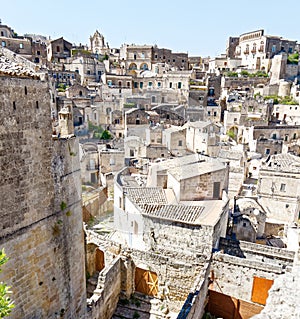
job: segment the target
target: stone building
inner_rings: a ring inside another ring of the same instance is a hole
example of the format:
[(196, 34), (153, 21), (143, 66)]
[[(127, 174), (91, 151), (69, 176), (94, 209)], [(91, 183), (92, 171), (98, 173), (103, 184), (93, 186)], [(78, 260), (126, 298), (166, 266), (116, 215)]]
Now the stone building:
[(32, 74), (22, 66), (23, 73), (15, 76), (8, 75), (9, 66), (6, 70), (6, 75), (2, 72), (0, 77), (1, 115), (1, 162), (3, 166), (0, 171), (1, 187), (0, 213), (2, 226), (0, 233), (1, 248), (4, 248), (9, 258), (0, 275), (0, 280), (8, 284), (13, 292), (12, 298), (16, 307), (12, 311), (12, 317), (25, 319), (34, 318), (53, 318), (58, 316), (68, 318), (85, 318), (86, 310), (85, 267), (83, 228), (82, 224), (80, 170), (78, 155), (78, 141), (73, 137), (61, 139), (56, 137), (52, 138), (52, 128), (51, 111), (53, 106), (48, 82), (41, 81), (37, 74)]
[(179, 156), (185, 154), (187, 149), (186, 144), (186, 130), (181, 127), (175, 126), (171, 126), (171, 127), (164, 129), (162, 133), (162, 144), (166, 146), (170, 153), (176, 156)]
[(186, 137), (187, 149), (191, 151), (209, 155), (214, 154), (214, 150), (220, 140), (221, 126), (216, 124), (209, 121), (200, 121), (196, 122), (188, 122), (182, 127), (186, 128)]
[(83, 56), (79, 57), (76, 56), (69, 59), (67, 64), (65, 64), (65, 69), (74, 72), (80, 75), (81, 80), (81, 84), (83, 84), (87, 86), (92, 82), (97, 82), (97, 83), (101, 82), (101, 77), (105, 72), (105, 68), (104, 64), (96, 59), (91, 57), (87, 57)]
[(300, 205), (299, 193), (300, 181), (300, 162), (299, 157), (289, 154), (278, 154), (269, 156), (262, 164), (259, 174), (257, 194), (260, 198), (259, 201), (267, 213), (268, 220), (274, 220), (280, 223), (292, 224), (292, 223), (297, 221), (299, 217)]
[(282, 153), (286, 153), (293, 150), (294, 145), (298, 144), (298, 142), (300, 135), (300, 126), (296, 125), (272, 125), (268, 126), (254, 126), (253, 131), (253, 137), (251, 138), (253, 142), (249, 142), (250, 150), (260, 153), (264, 158), (270, 155), (274, 155)]
[(271, 60), (274, 56), (280, 52), (293, 53), (295, 52), (297, 42), (295, 41), (288, 40), (278, 36), (265, 35), (263, 30), (256, 30), (256, 31), (245, 33), (239, 36), (239, 39), (235, 38), (230, 38), (228, 44), (227, 51), (231, 56), (243, 59), (242, 60), (242, 65), (249, 69), (269, 71), (271, 64)]
[(110, 50), (109, 49), (108, 43), (105, 43), (104, 37), (102, 34), (101, 35), (97, 29), (94, 34), (91, 36), (90, 37), (90, 50), (93, 52), (91, 53), (103, 55), (108, 54)]
[(96, 186), (100, 185), (100, 178), (99, 173), (100, 167), (100, 163), (98, 148), (97, 144), (92, 142), (86, 142), (88, 143), (84, 143), (80, 144), (80, 158), (81, 178), (82, 184), (92, 184)]
[(71, 54), (72, 44), (61, 37), (61, 38), (56, 39), (51, 41), (47, 46), (47, 57), (48, 61), (53, 62), (58, 62), (58, 63), (62, 62), (66, 62), (67, 58), (71, 57)]

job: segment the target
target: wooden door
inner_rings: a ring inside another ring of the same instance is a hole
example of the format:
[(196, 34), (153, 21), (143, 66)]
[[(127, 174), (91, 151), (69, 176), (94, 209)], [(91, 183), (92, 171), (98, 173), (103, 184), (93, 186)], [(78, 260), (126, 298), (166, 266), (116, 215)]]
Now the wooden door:
[(257, 303), (264, 305), (266, 304), (266, 301), (268, 296), (268, 292), (271, 287), (273, 284), (273, 280), (266, 279), (264, 278), (254, 277), (253, 280), (253, 284), (251, 301)]
[(101, 272), (105, 267), (105, 263), (104, 252), (98, 249), (96, 249), (95, 263), (95, 267), (96, 271), (97, 271)]
[(157, 274), (148, 270), (145, 270), (140, 268), (136, 268), (135, 273), (135, 290), (144, 294), (151, 296), (157, 296), (158, 290), (158, 281)]

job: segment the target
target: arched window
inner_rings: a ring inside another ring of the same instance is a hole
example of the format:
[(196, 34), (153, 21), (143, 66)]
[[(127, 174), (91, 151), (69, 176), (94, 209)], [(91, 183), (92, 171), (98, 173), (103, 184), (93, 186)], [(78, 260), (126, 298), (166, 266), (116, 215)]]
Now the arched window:
[(146, 63), (142, 63), (144, 64), (141, 64), (140, 69), (143, 70), (148, 70), (148, 65)]
[(137, 70), (137, 65), (134, 63), (132, 63), (130, 64), (128, 69), (131, 70)]

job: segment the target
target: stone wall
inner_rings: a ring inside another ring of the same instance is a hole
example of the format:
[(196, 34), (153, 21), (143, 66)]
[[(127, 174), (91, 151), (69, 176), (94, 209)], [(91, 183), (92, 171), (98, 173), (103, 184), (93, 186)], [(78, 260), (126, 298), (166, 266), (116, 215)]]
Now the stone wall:
[(117, 257), (113, 262), (102, 271), (99, 276), (97, 286), (92, 297), (88, 299), (88, 314), (87, 319), (110, 319), (112, 316), (117, 306), (119, 300), (119, 296), (121, 291), (121, 258)]
[[(121, 285), (122, 291), (126, 293), (128, 298), (134, 290), (134, 272), (136, 267), (157, 273), (158, 279), (158, 295), (164, 287), (169, 291), (168, 298), (168, 306), (171, 311), (179, 312), (183, 304), (190, 292), (196, 293), (198, 285), (202, 285), (202, 275), (206, 272), (202, 269), (207, 269), (206, 258), (200, 251), (191, 249), (188, 253), (187, 250), (178, 247), (177, 249), (157, 247), (155, 251), (128, 250), (115, 242), (108, 240), (93, 232), (87, 230), (87, 243), (93, 243), (100, 249), (105, 252), (105, 263), (108, 264), (113, 261), (116, 255), (122, 256), (121, 269)], [(118, 269), (114, 269), (117, 271), (114, 277), (119, 278)]]
[(213, 286), (213, 290), (215, 290), (234, 297), (238, 299), (242, 299), (246, 301), (251, 301), (251, 295), (253, 284), (253, 276), (260, 277), (272, 280), (282, 273), (282, 267), (280, 266), (267, 264), (261, 261), (249, 260), (219, 253), (214, 254), (211, 269), (213, 272), (214, 279)]
[(181, 180), (180, 185), (180, 201), (196, 201), (208, 199), (213, 199), (213, 190), (214, 182), (220, 182), (220, 191), (219, 198), (215, 199), (221, 199), (222, 194), (222, 190), (227, 188), (228, 180), (228, 172), (229, 168), (225, 168), (223, 169), (205, 174), (200, 175), (192, 178)]
[(75, 138), (68, 140), (52, 140), (52, 131), (49, 86), (46, 82), (29, 79), (0, 77), (0, 109), (2, 115), (0, 121), (0, 149), (1, 167), (0, 174), (1, 186), (0, 215), (2, 223), (0, 234), (0, 247), (4, 249), (10, 259), (0, 275), (0, 280), (8, 283), (12, 288), (15, 307), (12, 313), (12, 318), (51, 318), (58, 316), (65, 318), (84, 318), (86, 310), (84, 251), (81, 204), (80, 174), (78, 144)]
[(210, 263), (206, 263), (201, 272), (198, 276), (190, 293), (177, 318), (178, 319), (195, 319), (202, 318), (204, 314), (204, 309), (206, 304), (208, 289), (209, 274), (210, 268)]

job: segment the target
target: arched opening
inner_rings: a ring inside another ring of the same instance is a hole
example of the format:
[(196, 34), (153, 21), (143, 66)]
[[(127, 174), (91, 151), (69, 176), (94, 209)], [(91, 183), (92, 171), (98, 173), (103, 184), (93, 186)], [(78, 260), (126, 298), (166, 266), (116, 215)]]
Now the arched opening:
[(134, 63), (132, 63), (130, 64), (128, 69), (131, 70), (137, 70), (137, 65)]
[(95, 270), (101, 272), (105, 267), (105, 259), (104, 252), (102, 250), (98, 249), (96, 249), (95, 260)]
[(144, 70), (148, 70), (149, 69), (147, 63), (144, 63), (140, 65), (140, 69), (146, 71)]

